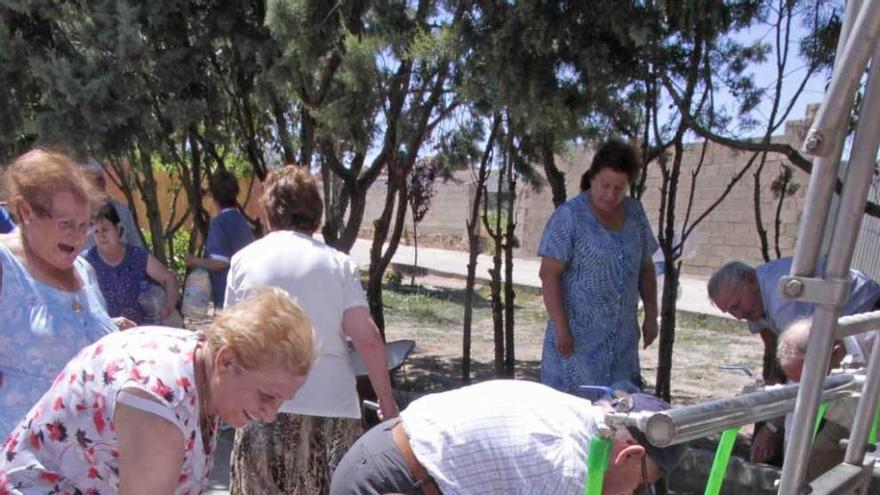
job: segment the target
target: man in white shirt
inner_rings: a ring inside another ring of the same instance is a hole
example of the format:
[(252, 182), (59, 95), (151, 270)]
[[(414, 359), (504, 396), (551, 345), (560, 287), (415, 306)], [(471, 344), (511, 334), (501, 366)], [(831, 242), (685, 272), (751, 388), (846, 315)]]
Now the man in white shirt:
[[(597, 435), (597, 422), (613, 406), (605, 403), (593, 403), (534, 382), (507, 380), (495, 380), (419, 398), (403, 411), (399, 419), (387, 421), (373, 428), (357, 441), (338, 465), (333, 477), (330, 495), (360, 495), (392, 492), (454, 495), (459, 494), (583, 494), (587, 473), (587, 460), (591, 439)], [(632, 493), (639, 485), (652, 483), (672, 470), (685, 450), (683, 445), (661, 448), (653, 447), (638, 430), (619, 430), (614, 438), (602, 493), (615, 495)], [(653, 396), (634, 393), (622, 401), (627, 411), (668, 409), (669, 405)]]

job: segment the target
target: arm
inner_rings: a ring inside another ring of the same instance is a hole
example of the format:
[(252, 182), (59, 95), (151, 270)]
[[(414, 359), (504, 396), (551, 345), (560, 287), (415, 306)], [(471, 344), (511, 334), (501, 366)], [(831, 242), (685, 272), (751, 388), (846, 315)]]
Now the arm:
[(542, 282), (542, 294), (546, 309), (554, 324), (557, 340), (557, 351), (564, 357), (570, 356), (574, 350), (574, 344), (565, 307), (562, 286), (562, 275), (566, 266), (560, 261), (554, 258), (545, 256), (541, 258), (541, 263), (539, 271), (539, 276)]
[(644, 343), (642, 344), (646, 349), (656, 338), (658, 334), (657, 319), (658, 315), (657, 292), (657, 282), (653, 262), (649, 259), (644, 259), (640, 269), (640, 277), (639, 290), (641, 298), (643, 302), (644, 314), (644, 318), (642, 329)]
[(222, 260), (210, 258), (203, 258), (191, 256), (188, 255), (186, 263), (189, 268), (203, 268), (212, 271), (222, 271), (229, 267), (229, 262)]
[[(767, 462), (774, 456), (776, 448), (777, 432), (784, 424), (784, 417), (777, 417), (763, 423), (756, 424), (756, 429), (751, 448), (750, 458), (751, 462)], [(785, 383), (785, 377), (776, 358), (776, 351), (778, 339), (776, 334), (768, 328), (762, 328), (759, 334), (764, 344), (763, 365), (763, 377), (767, 385)]]
[(399, 412), (397, 404), (393, 396), (387, 364), (384, 344), (379, 331), (365, 306), (358, 306), (346, 310), (343, 314), (343, 333), (350, 338), (363, 361), (373, 388), (377, 395), (383, 419), (389, 419), (397, 416)]
[[(172, 494), (180, 477), (184, 454), (184, 440), (180, 429), (170, 422), (156, 415), (119, 403), (116, 408), (114, 422), (118, 439), (120, 477), (119, 486), (119, 493), (125, 495)], [(147, 394), (138, 390), (127, 389), (129, 392), (149, 400), (155, 400)]]
[(146, 271), (148, 276), (163, 286), (166, 298), (166, 303), (160, 316), (164, 319), (170, 315), (176, 306), (179, 298), (179, 289), (176, 276), (152, 255), (148, 253)]
[(763, 363), (763, 377), (766, 384), (779, 384), (787, 382), (785, 376), (779, 365), (776, 354), (778, 339), (777, 335), (771, 329), (765, 328), (760, 331), (760, 336), (764, 344)]

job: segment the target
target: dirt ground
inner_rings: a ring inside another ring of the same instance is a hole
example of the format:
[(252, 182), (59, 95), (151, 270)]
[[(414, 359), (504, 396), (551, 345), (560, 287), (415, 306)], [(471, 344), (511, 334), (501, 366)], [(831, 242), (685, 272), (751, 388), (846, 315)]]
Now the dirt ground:
[[(464, 280), (426, 275), (417, 278), (415, 286), (409, 286), (409, 277), (405, 277), (399, 288), (388, 287), (384, 294), (386, 309), (386, 336), (387, 340), (414, 339), (417, 345), (403, 371), (401, 387), (418, 392), (459, 386), (461, 378), (462, 335)], [(672, 381), (673, 403), (683, 405), (736, 395), (752, 381), (742, 373), (720, 370), (719, 366), (726, 364), (745, 364), (759, 374), (763, 346), (758, 337), (750, 335), (743, 323), (714, 317), (679, 312), (677, 322)], [(538, 380), (546, 314), (540, 295), (533, 290), (518, 290), (516, 296), (515, 331), (516, 377)], [(472, 342), (472, 368), (474, 381), (494, 377), (492, 323), (488, 286), (480, 285), (476, 296)], [(652, 386), (656, 376), (657, 343), (640, 352), (643, 378)]]

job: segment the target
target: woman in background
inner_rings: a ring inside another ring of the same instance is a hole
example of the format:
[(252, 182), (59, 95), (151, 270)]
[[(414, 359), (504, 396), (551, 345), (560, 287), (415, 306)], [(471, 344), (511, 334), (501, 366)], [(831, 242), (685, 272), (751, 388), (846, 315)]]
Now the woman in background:
[(360, 403), (346, 339), (350, 339), (361, 356), (385, 418), (397, 417), (398, 409), (392, 393), (382, 338), (370, 315), (356, 265), (350, 257), (311, 237), (321, 224), (323, 203), (314, 180), (305, 167), (286, 166), (270, 173), (266, 180), (262, 203), (266, 210), (271, 232), (243, 249), (231, 260), (225, 303), (234, 304), (256, 287), (275, 286), (283, 288), (297, 299), (314, 325), (318, 351), (317, 360), (299, 396), (282, 405), (278, 421), (273, 425), (253, 424), (237, 432), (233, 450), (230, 492), (235, 495), (252, 494), (290, 494), (319, 495), (328, 493), (332, 474), (341, 458), (362, 432)]
[[(92, 185), (79, 166), (64, 154), (35, 149), (19, 157), (5, 171), (7, 203), (19, 228), (14, 232), (0, 236), (0, 376), (0, 436), (5, 436), (43, 394), (67, 362), (83, 348), (118, 328), (109, 317), (94, 273), (88, 262), (78, 256), (89, 233)], [(122, 329), (134, 325), (126, 318), (115, 321)]]
[(107, 303), (107, 311), (111, 317), (123, 316), (140, 325), (149, 323), (154, 325), (160, 321), (147, 321), (149, 316), (138, 300), (141, 293), (148, 288), (151, 280), (161, 285), (165, 295), (165, 302), (157, 316), (161, 322), (173, 312), (179, 297), (178, 285), (175, 275), (153, 256), (142, 247), (126, 244), (123, 240), (123, 227), (115, 207), (111, 203), (106, 203), (98, 209), (94, 217), (94, 232), (96, 245), (87, 252), (86, 258), (94, 268), (103, 295)]
[(552, 215), (544, 230), (538, 252), (541, 257), (540, 273), (543, 297), (549, 316), (543, 348), (541, 375), (542, 382), (563, 392), (576, 393), (580, 385), (610, 386), (634, 391), (641, 381), (638, 348), (640, 334), (637, 316), (639, 295), (644, 303), (644, 319), (640, 333), (646, 348), (657, 337), (657, 314), (656, 279), (651, 258), (658, 246), (640, 202), (627, 195), (642, 169), (636, 150), (621, 141), (610, 140), (598, 149), (588, 170), (581, 179), (581, 193), (560, 206)]

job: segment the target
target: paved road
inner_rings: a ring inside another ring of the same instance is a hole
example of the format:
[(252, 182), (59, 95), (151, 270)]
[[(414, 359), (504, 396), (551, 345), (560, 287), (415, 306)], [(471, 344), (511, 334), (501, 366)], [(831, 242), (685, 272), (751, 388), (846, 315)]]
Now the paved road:
[[(460, 277), (467, 277), (468, 252), (464, 252), (430, 248), (418, 248), (418, 266), (436, 274)], [(681, 294), (678, 304), (678, 309), (688, 312), (723, 317), (729, 317), (714, 306), (706, 295), (706, 279), (698, 277), (684, 276), (681, 279)], [(539, 289), (541, 285), (538, 273), (540, 262), (538, 258), (516, 258), (514, 262), (513, 278), (515, 284)], [(371, 241), (360, 238), (355, 244), (350, 253), (354, 260), (363, 268), (369, 266), (369, 252)], [(393, 263), (405, 266), (413, 266), (414, 252), (412, 246), (400, 245), (392, 259)], [(492, 266), (492, 257), (479, 254), (476, 274), (478, 279), (489, 280), (488, 268)]]

